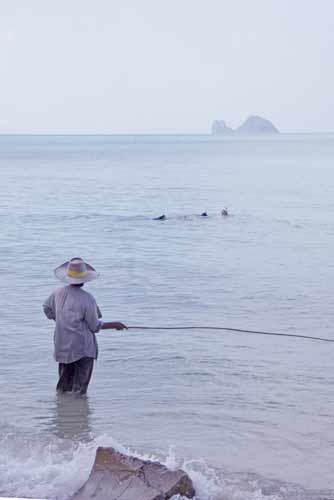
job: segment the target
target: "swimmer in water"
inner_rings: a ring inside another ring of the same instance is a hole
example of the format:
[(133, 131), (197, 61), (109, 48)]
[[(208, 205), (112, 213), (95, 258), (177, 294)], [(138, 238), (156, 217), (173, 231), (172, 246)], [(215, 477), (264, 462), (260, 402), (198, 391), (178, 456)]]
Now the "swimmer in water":
[(229, 215), (228, 212), (227, 208), (223, 208), (225, 209), (222, 209), (221, 214), (223, 216), (228, 216)]
[(201, 212), (201, 217), (207, 217), (208, 216), (207, 212), (203, 212), (202, 214)]
[(154, 220), (166, 220), (166, 216), (164, 214), (158, 217), (152, 219)]

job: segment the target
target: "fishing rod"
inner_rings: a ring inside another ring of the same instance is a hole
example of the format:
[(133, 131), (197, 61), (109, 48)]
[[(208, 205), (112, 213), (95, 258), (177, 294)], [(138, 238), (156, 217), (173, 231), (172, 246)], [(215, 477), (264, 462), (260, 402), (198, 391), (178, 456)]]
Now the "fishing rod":
[(321, 337), (296, 334), (292, 334), (273, 332), (269, 332), (254, 330), (250, 330), (234, 328), (225, 327), (207, 326), (175, 326), (171, 327), (153, 326), (140, 326), (137, 325), (133, 326), (128, 326), (127, 329), (148, 330), (205, 330), (222, 331), (226, 331), (238, 333), (247, 333), (252, 334), (273, 336), (286, 337), (297, 338), (311, 340), (327, 342), (334, 342), (334, 339), (325, 338)]

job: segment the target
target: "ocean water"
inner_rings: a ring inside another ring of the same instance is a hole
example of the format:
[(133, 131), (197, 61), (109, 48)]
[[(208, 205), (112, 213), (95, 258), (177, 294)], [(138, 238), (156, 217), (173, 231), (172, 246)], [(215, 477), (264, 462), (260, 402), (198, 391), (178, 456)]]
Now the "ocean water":
[[(0, 362), (0, 495), (35, 497), (66, 500), (87, 479), (98, 445), (110, 446), (187, 469), (194, 481), (200, 500), (262, 500), (334, 498), (334, 371), (334, 344), (291, 338), (269, 337), (205, 329), (206, 325), (321, 336), (333, 339), (334, 244), (334, 134), (322, 135), (282, 135), (271, 137), (216, 138), (207, 136), (0, 136), (1, 313)], [(52, 270), (70, 257), (81, 255), (101, 273), (98, 281), (85, 285), (95, 296), (106, 320), (121, 320), (128, 325), (161, 326), (203, 326), (196, 330), (129, 330), (125, 332), (103, 331), (98, 334), (100, 353), (87, 399), (56, 395), (57, 366), (52, 357), (53, 324), (42, 315), (42, 301), (58, 286)], [(228, 206), (230, 217), (220, 217), (221, 208)], [(151, 220), (166, 213), (166, 221)], [(207, 210), (207, 219), (198, 215)]]

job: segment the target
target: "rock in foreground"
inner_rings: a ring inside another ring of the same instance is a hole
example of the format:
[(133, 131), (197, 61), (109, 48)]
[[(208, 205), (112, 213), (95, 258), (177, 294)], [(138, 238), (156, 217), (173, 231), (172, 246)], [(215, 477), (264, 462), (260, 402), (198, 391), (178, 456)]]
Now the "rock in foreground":
[(181, 470), (171, 471), (164, 466), (157, 462), (146, 461), (130, 456), (123, 455), (112, 448), (106, 448), (98, 447), (94, 464), (88, 480), (83, 486), (71, 499), (74, 500), (166, 500), (177, 494), (190, 498), (194, 498), (195, 492), (191, 480), (187, 474)]

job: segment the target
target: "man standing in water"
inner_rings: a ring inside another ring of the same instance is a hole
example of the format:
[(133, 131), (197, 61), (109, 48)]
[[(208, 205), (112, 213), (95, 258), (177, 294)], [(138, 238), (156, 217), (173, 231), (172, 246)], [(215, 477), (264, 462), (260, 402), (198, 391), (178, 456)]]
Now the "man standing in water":
[(102, 315), (93, 296), (82, 289), (84, 283), (97, 279), (98, 275), (95, 269), (80, 258), (74, 258), (55, 269), (55, 276), (67, 285), (54, 291), (43, 305), (44, 312), (47, 318), (56, 322), (54, 337), (54, 356), (59, 365), (59, 380), (57, 386), (57, 391), (62, 392), (72, 391), (81, 395), (86, 394), (91, 377), (95, 360), (98, 354), (98, 348), (95, 334), (101, 329), (113, 329), (122, 330), (127, 328), (122, 322), (101, 322)]

